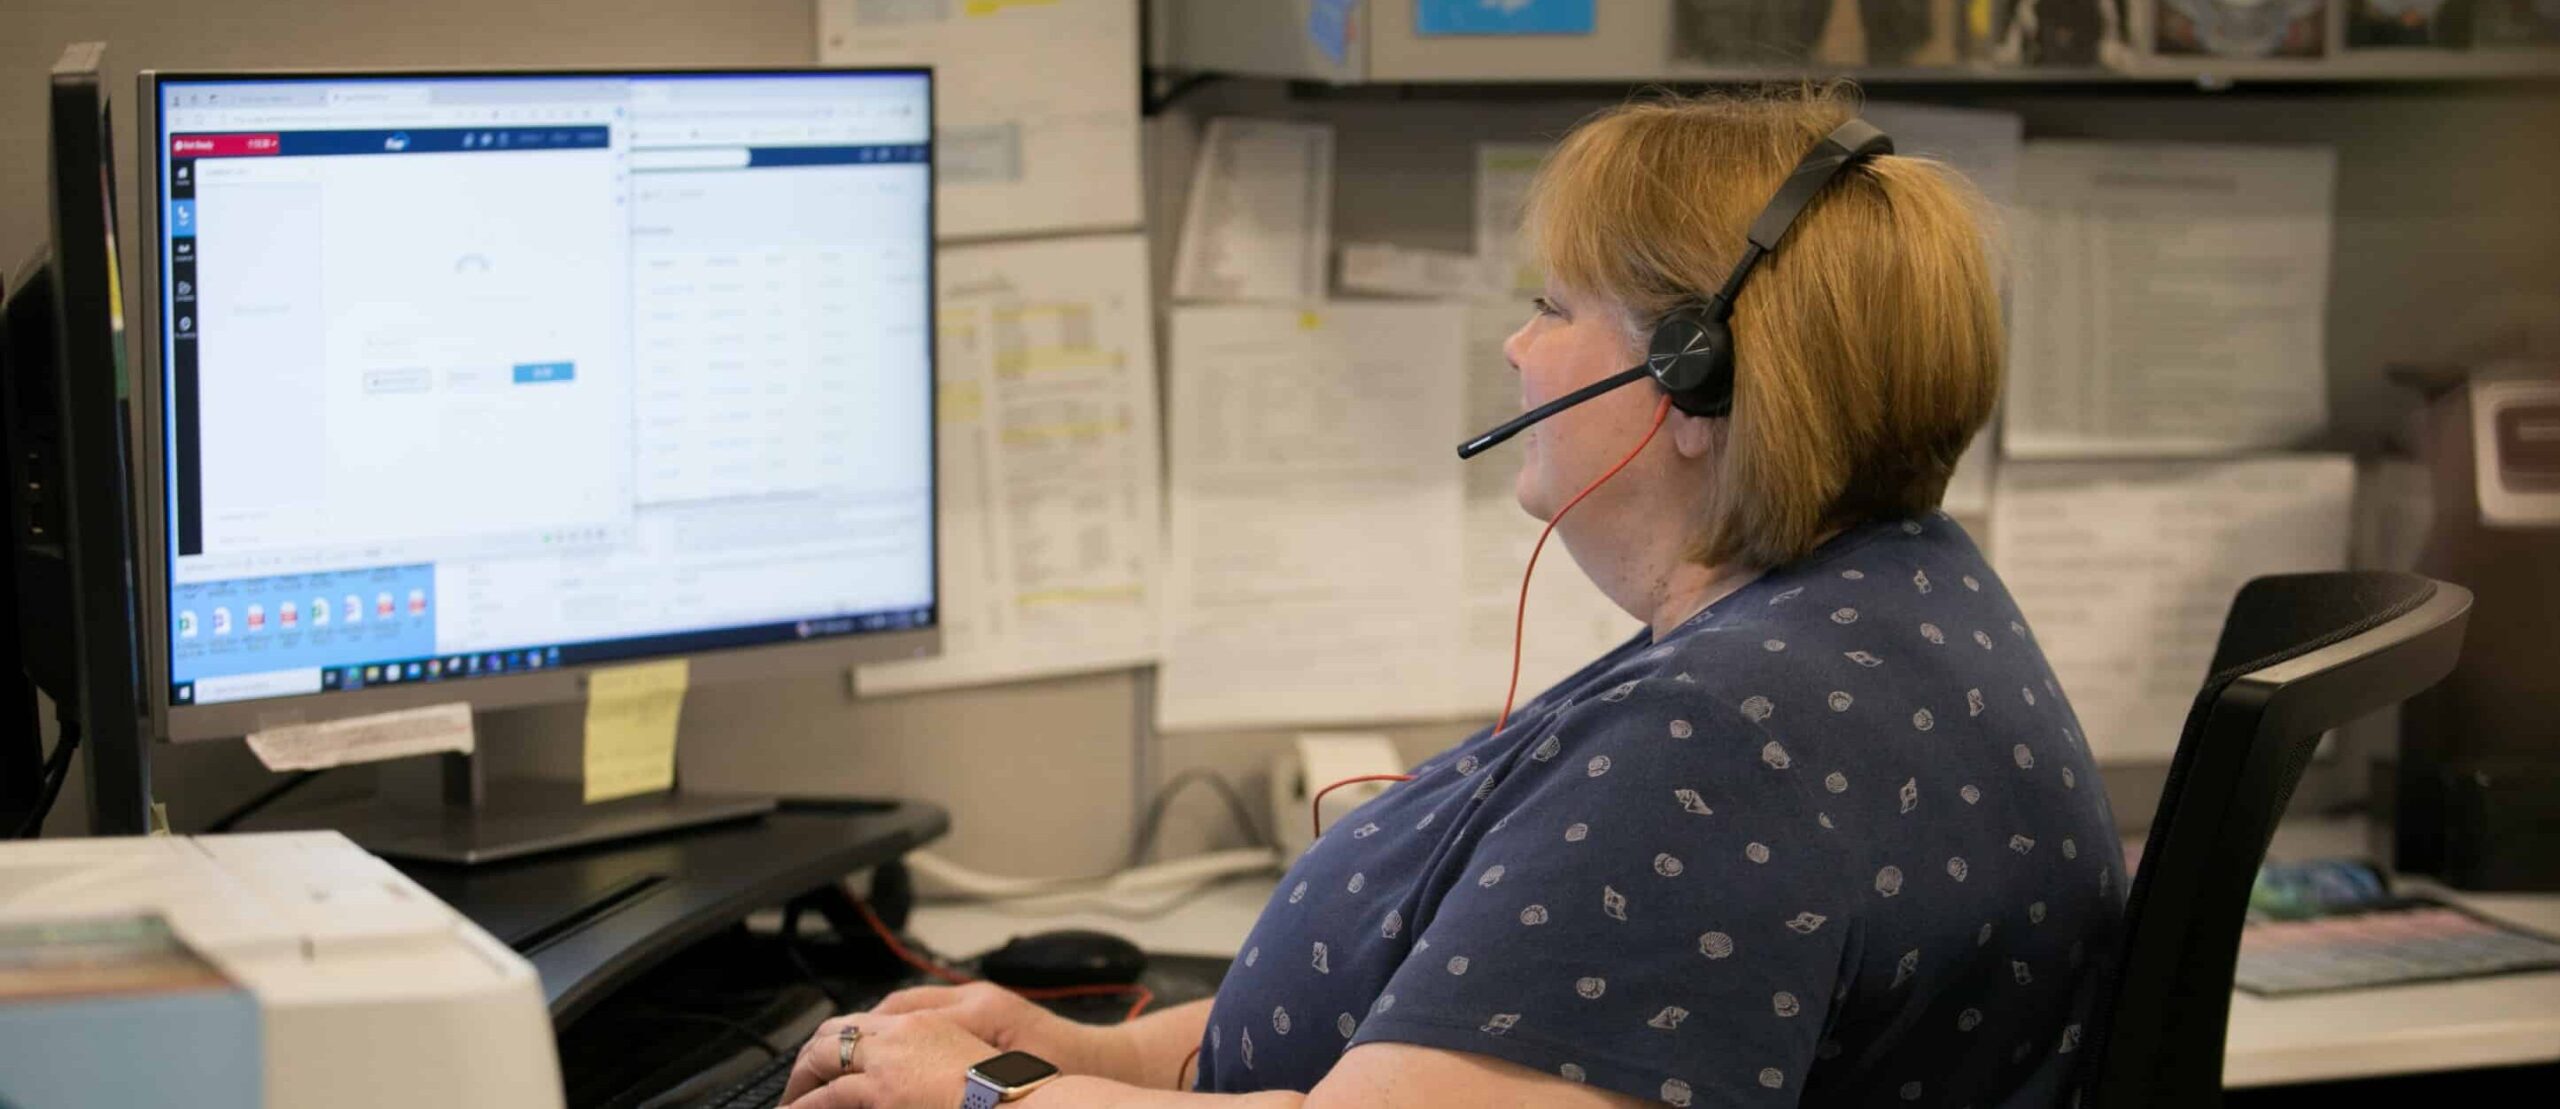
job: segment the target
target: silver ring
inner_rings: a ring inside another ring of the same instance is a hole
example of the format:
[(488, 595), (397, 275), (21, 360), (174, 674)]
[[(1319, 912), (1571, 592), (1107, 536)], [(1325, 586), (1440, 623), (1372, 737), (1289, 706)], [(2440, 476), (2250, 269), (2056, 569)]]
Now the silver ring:
[(852, 1053), (862, 1034), (860, 1028), (848, 1023), (839, 1030), (838, 1045), (839, 1074), (853, 1074), (852, 1061)]

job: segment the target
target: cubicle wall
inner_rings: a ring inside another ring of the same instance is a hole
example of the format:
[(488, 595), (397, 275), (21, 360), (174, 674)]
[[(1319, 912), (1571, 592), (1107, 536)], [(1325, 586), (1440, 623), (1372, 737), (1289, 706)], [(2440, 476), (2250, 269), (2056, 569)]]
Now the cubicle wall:
[[(2560, 154), (2539, 138), (2560, 131), (2560, 86), (2551, 83), (2303, 84), (2206, 94), (2172, 85), (2007, 84), (1875, 86), (1872, 97), (2017, 111), (2032, 137), (2330, 143), (2339, 151), (2327, 345), (2332, 446), (2370, 453), (2388, 445), (2406, 404), (2383, 378), (2387, 364), (2462, 356), (2491, 335), (2500, 302), (2560, 297)], [(1019, 874), (1101, 870), (1118, 860), (1145, 792), (1186, 767), (1209, 767), (1234, 775), (1259, 799), (1262, 767), (1286, 742), (1288, 729), (1156, 735), (1150, 670), (1117, 672), (859, 700), (841, 675), (695, 690), (686, 706), (679, 753), (683, 781), (702, 788), (922, 796), (951, 807), (955, 831), (944, 849), (965, 863)], [(314, 65), (792, 63), (816, 56), (809, 0), (694, 3), (671, 0), (570, 0), (538, 7), (474, 0), (422, 9), (247, 0), (213, 9), (169, 0), (126, 0), (12, 11), (0, 27), (0, 79), (21, 92), (0, 98), (0, 139), (34, 149), (43, 127), (32, 88), (62, 41), (103, 37), (117, 66)], [(1322, 120), (1337, 128), (1333, 239), (1464, 250), (1472, 246), (1473, 147), (1480, 140), (1551, 139), (1616, 93), (1453, 86), (1299, 89), (1264, 79), (1204, 84), (1146, 123), (1148, 220), (1162, 304), (1192, 156), (1203, 121), (1220, 113)], [(264, 777), (237, 745), (212, 742), (159, 751), (159, 788), (179, 828), (194, 827), (257, 789)], [(499, 761), (574, 774), (580, 711), (564, 708), (524, 714), (484, 730), (483, 744)], [(23, 258), (38, 233), (41, 170), (24, 160), (0, 165), (0, 260)], [(1167, 854), (1231, 841), (1222, 812), (1199, 798), (1169, 820)], [(2159, 769), (2124, 765), (2108, 772), (2118, 814), (2132, 822), (2150, 813)], [(2318, 768), (2296, 804), (2330, 804), (2362, 789), (2351, 757)], [(1415, 758), (1483, 724), (1483, 720), (1383, 727)], [(83, 826), (74, 802), (54, 816), (56, 833)], [(124, 142), (127, 227), (135, 179)]]

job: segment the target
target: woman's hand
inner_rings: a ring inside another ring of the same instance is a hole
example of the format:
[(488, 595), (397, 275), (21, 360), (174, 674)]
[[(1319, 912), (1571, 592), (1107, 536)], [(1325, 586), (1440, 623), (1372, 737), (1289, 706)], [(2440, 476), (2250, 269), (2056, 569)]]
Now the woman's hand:
[[(872, 1017), (928, 1016), (951, 1025), (987, 1048), (980, 1055), (960, 1061), (961, 1069), (1004, 1051), (1021, 1050), (1043, 1057), (1066, 1074), (1084, 1074), (1143, 1085), (1145, 1076), (1139, 1075), (1136, 1046), (1125, 1033), (1127, 1026), (1094, 1026), (1068, 1020), (996, 985), (981, 982), (960, 986), (922, 987), (892, 993), (867, 1014)], [(837, 1077), (838, 1034), (849, 1017), (840, 1017), (822, 1024), (803, 1051), (786, 1091), (784, 1102)], [(867, 1039), (872, 1023), (860, 1024)], [(857, 1048), (857, 1061), (865, 1058)]]
[[(931, 1011), (886, 1016), (875, 1011), (835, 1018), (821, 1024), (797, 1059), (781, 1103), (795, 1109), (951, 1109), (962, 1100), (968, 1068), (1000, 1052), (942, 1013)], [(849, 1051), (842, 1045), (845, 1028), (858, 1030)]]
[(1067, 1019), (1004, 988), (984, 981), (959, 986), (914, 988), (891, 994), (871, 1011), (882, 1014), (934, 1013), (947, 1018), (999, 1051), (1023, 1050), (1044, 1058), (1065, 1073), (1091, 1075), (1121, 1081), (1135, 1081), (1135, 1049), (1123, 1025), (1091, 1025)]

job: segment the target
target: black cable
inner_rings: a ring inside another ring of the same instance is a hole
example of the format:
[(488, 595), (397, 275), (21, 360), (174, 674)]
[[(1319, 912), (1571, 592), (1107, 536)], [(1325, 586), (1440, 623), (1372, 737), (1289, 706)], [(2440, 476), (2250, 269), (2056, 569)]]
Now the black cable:
[(294, 773), (284, 781), (272, 786), (208, 824), (204, 830), (207, 835), (229, 832), (244, 820), (281, 798), (305, 785), (322, 774), (322, 770), (302, 770)]
[[(1162, 93), (1150, 96), (1142, 94), (1141, 112), (1143, 116), (1151, 117), (1160, 114), (1185, 95), (1218, 79), (1222, 75), (1214, 73), (1200, 72), (1188, 74), (1178, 79)], [(1151, 71), (1143, 74), (1142, 83), (1150, 83), (1157, 75)]]
[(786, 958), (810, 984), (819, 990), (836, 1010), (841, 1012), (850, 1010), (850, 1003), (815, 967), (799, 948), (799, 924), (803, 910), (803, 904), (796, 900), (786, 906), (779, 939)]
[(1129, 850), (1126, 866), (1133, 868), (1140, 866), (1151, 852), (1162, 821), (1173, 799), (1185, 788), (1193, 784), (1208, 784), (1223, 798), (1232, 818), (1250, 846), (1268, 848), (1273, 843), (1253, 819), (1249, 807), (1234, 786), (1222, 776), (1208, 770), (1196, 768), (1177, 775), (1160, 788), (1152, 801)]
[(67, 780), (72, 756), (81, 742), (82, 730), (75, 721), (58, 717), (59, 737), (54, 751), (43, 766), (41, 787), (32, 810), (13, 834), (13, 838), (35, 838), (40, 835), (46, 820)]

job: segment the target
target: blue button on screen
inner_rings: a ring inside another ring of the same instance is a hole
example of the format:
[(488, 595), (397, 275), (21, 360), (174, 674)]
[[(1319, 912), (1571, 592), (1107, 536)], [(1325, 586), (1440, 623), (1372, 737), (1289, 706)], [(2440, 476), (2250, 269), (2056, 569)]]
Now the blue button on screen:
[(517, 364), (513, 368), (513, 380), (515, 384), (529, 384), (570, 381), (574, 379), (574, 362), (553, 362)]

